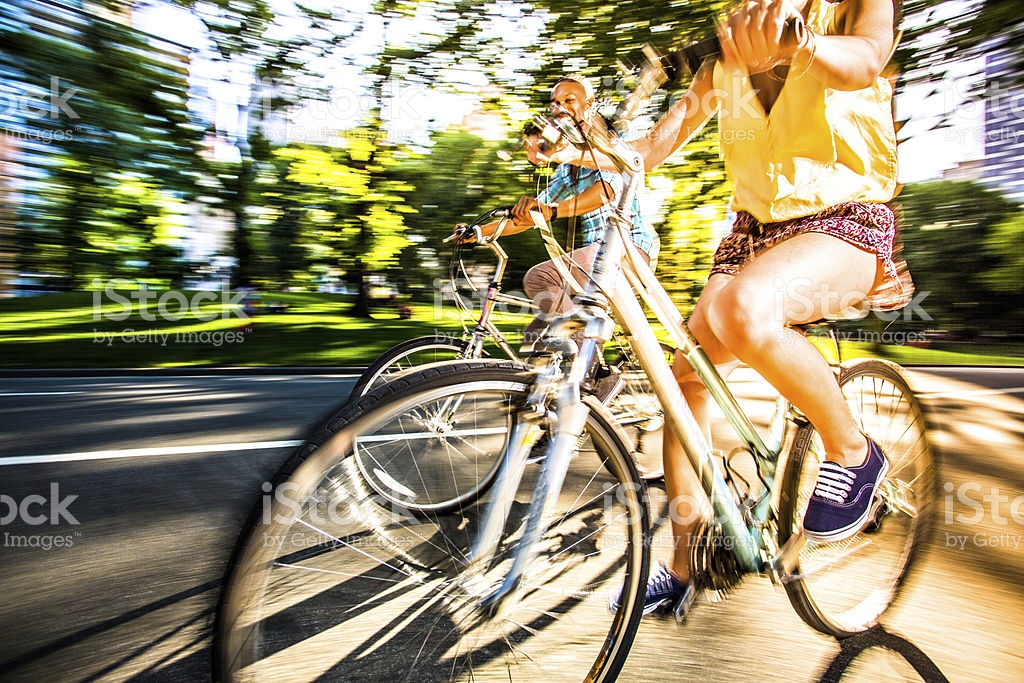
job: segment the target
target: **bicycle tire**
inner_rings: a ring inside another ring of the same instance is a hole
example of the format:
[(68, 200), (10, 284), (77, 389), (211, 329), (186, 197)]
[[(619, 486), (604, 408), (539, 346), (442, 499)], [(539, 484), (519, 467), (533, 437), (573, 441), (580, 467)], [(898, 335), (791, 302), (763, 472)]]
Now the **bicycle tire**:
[[(462, 478), (454, 471), (444, 487), (436, 486), (431, 489), (415, 485), (420, 467), (411, 451), (393, 451), (383, 460), (364, 450), (356, 453), (355, 461), (367, 482), (380, 495), (391, 498), (394, 503), (425, 511), (455, 507), (475, 497), (494, 478), (500, 460), (495, 458), (487, 472), (481, 477)], [(374, 389), (409, 371), (432, 364), (465, 358), (469, 345), (466, 339), (427, 336), (404, 341), (390, 348), (363, 372), (351, 391), (349, 400), (357, 400)]]
[(396, 375), (422, 365), (438, 362), (465, 358), (465, 354), (469, 345), (468, 341), (460, 338), (439, 336), (424, 336), (402, 342), (388, 349), (382, 354), (360, 375), (350, 394), (351, 399), (363, 396), (376, 387)]
[[(584, 681), (614, 680), (626, 657), (640, 618), (649, 558), (649, 528), (642, 483), (637, 480), (625, 439), (601, 405), (587, 396), (590, 411), (585, 438), (574, 458), (537, 560), (531, 565), (516, 599), (494, 618), (472, 608), (478, 594), (459, 580), (486, 496), (446, 512), (410, 514), (375, 496), (352, 465), (352, 446), (358, 439), (383, 433), (423, 407), (459, 395), (464, 415), (477, 403), (485, 415), (494, 415), (497, 403), (510, 415), (528, 392), (534, 376), (511, 362), (468, 361), (430, 367), (398, 378), (343, 409), (287, 461), (253, 511), (237, 547), (218, 609), (214, 646), (215, 677), (219, 680), (535, 680), (542, 677), (563, 679), (567, 671), (588, 669)], [(477, 581), (488, 584), (501, 577), (511, 561), (526, 504), (515, 504), (497, 553)], [(322, 495), (346, 504), (344, 517), (324, 519)], [(516, 500), (525, 501), (537, 468), (529, 466)], [(610, 593), (624, 587), (618, 611), (608, 609)]]
[[(652, 386), (627, 345), (618, 339), (619, 352), (610, 364), (622, 381), (621, 389), (606, 404), (618, 423), (631, 438), (634, 456), (645, 480), (654, 480), (663, 476), (661, 457), (661, 434), (664, 424), (663, 410)], [(425, 336), (400, 343), (384, 352), (361, 374), (350, 393), (350, 400), (363, 396), (374, 388), (411, 369), (433, 363), (466, 358), (469, 342), (465, 339)], [(662, 342), (661, 346), (670, 362), (675, 352), (674, 347)], [(386, 494), (386, 486), (381, 482), (381, 491)], [(366, 475), (372, 481), (373, 474), (367, 470)], [(481, 357), (488, 357), (485, 351)]]
[[(928, 441), (928, 425), (925, 411), (903, 376), (899, 366), (879, 359), (860, 359), (841, 365), (838, 381), (861, 430), (880, 445), (890, 460), (890, 470), (878, 493), (879, 508), (869, 524), (857, 535), (842, 542), (820, 544), (808, 541), (799, 556), (799, 566), (791, 576), (782, 579), (792, 605), (806, 623), (820, 632), (841, 639), (871, 628), (899, 595), (900, 588), (931, 532), (938, 498), (936, 457)], [(824, 453), (814, 428), (805, 419), (796, 431), (783, 468), (779, 516), (779, 543), (784, 544), (798, 529)]]

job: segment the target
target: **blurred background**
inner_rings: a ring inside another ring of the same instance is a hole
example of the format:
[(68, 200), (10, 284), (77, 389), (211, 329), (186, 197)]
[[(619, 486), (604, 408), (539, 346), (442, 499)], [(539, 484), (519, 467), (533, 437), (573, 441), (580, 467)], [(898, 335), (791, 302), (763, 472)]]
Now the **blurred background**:
[[(151, 0), (147, 1), (9, 0), (0, 7), (0, 297), (0, 336), (14, 336), (29, 323), (1, 316), (28, 310), (15, 296), (100, 291), (115, 278), (128, 288), (173, 289), (253, 288), (263, 292), (313, 292), (336, 296), (348, 316), (368, 317), (375, 301), (429, 303), (448, 264), (442, 241), (453, 225), (533, 191), (543, 179), (519, 154), (506, 161), (497, 152), (514, 148), (524, 122), (546, 108), (550, 86), (563, 73), (582, 72), (595, 80), (605, 113), (611, 113), (631, 83), (622, 68), (646, 43), (663, 52), (709, 32), (726, 3), (704, 0), (551, 0), (472, 2), (457, 0)], [(920, 296), (907, 316), (858, 322), (857, 339), (937, 350), (966, 343), (1011, 357), (1024, 356), (1024, 253), (1018, 246), (1024, 235), (1024, 80), (1022, 74), (1024, 19), (1010, 0), (908, 0), (903, 7), (903, 36), (891, 66), (899, 132), (905, 252)], [(648, 179), (647, 210), (662, 237), (660, 276), (683, 310), (691, 306), (706, 277), (714, 247), (728, 225), (729, 182), (724, 176), (714, 123)], [(528, 233), (513, 237), (511, 283), (544, 254), (539, 239)], [(652, 100), (647, 124), (686, 88), (685, 80), (662, 91)], [(50, 299), (52, 311), (83, 299)]]

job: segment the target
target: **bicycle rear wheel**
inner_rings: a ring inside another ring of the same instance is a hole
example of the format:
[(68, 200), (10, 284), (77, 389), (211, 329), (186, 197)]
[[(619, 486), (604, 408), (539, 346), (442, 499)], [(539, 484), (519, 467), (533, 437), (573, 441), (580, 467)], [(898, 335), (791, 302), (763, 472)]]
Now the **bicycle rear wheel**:
[[(538, 467), (528, 465), (495, 557), (470, 583), (462, 574), (488, 495), (448, 510), (421, 512), (399, 507), (367, 486), (352, 456), (360, 440), (415, 442), (421, 434), (410, 431), (432, 407), (441, 407), (453, 429), (504, 446), (508, 434), (494, 434), (499, 423), (507, 431), (534, 378), (514, 364), (480, 361), (438, 366), (395, 379), (342, 412), (324, 430), (335, 434), (318, 446), (301, 448), (278, 474), (244, 532), (219, 606), (215, 640), (216, 675), (222, 680), (513, 680), (564, 679), (566, 672), (582, 670), (584, 680), (613, 680), (625, 659), (641, 614), (648, 562), (647, 510), (624, 439), (601, 406), (588, 397), (591, 414), (540, 548), (515, 600), (493, 616), (476, 609), (480, 595), (504, 576), (511, 562)], [(617, 612), (609, 610), (609, 596), (622, 588), (624, 596)]]
[[(663, 476), (662, 450), (662, 440), (664, 424), (664, 410), (645, 372), (629, 347), (622, 338), (616, 337), (613, 341), (619, 344), (618, 358), (611, 364), (623, 382), (621, 390), (605, 404), (612, 414), (616, 423), (631, 439), (633, 456), (643, 478), (647, 480), (654, 480)], [(661, 348), (669, 365), (674, 361), (675, 349), (662, 341)]]
[[(880, 445), (890, 461), (890, 470), (876, 497), (877, 509), (867, 527), (853, 538), (834, 543), (807, 543), (800, 554), (798, 567), (792, 576), (782, 578), (791, 602), (804, 621), (819, 631), (841, 639), (872, 627), (895, 599), (911, 565), (930, 531), (937, 498), (937, 464), (927, 436), (928, 430), (925, 411), (903, 377), (898, 366), (878, 359), (857, 360), (843, 366), (838, 380), (852, 412), (862, 431)], [(780, 505), (780, 544), (784, 544), (798, 529), (824, 455), (819, 435), (807, 422), (797, 429), (783, 469)]]

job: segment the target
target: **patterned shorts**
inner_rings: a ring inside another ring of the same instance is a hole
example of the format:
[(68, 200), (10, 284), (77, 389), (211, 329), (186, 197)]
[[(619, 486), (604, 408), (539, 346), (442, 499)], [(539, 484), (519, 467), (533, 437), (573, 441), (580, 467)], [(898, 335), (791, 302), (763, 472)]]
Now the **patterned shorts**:
[(911, 300), (914, 287), (905, 261), (897, 260), (896, 220), (893, 212), (886, 204), (865, 204), (850, 202), (840, 204), (814, 215), (775, 223), (762, 223), (746, 212), (738, 212), (730, 233), (720, 243), (715, 253), (711, 273), (735, 275), (752, 259), (779, 243), (803, 233), (816, 232), (835, 236), (866, 251), (876, 254), (883, 266), (884, 276), (882, 281), (867, 298), (865, 305), (873, 310), (891, 310), (903, 307)]

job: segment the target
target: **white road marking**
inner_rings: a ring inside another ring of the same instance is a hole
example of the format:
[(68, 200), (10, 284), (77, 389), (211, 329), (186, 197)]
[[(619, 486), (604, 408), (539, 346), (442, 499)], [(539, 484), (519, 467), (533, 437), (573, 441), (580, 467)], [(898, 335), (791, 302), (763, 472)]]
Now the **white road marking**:
[(958, 391), (922, 392), (917, 394), (919, 398), (967, 398), (984, 396), (997, 395), (1020, 393), (1024, 393), (1024, 387), (1008, 387), (1010, 388), (992, 389), (962, 390)]
[(302, 444), (302, 440), (283, 440), (275, 441), (217, 444), (209, 444), (182, 446), (141, 448), (42, 455), (16, 456), (0, 458), (0, 466), (39, 464), (62, 462), (73, 462), (108, 459), (213, 453), (266, 449), (293, 448)]

